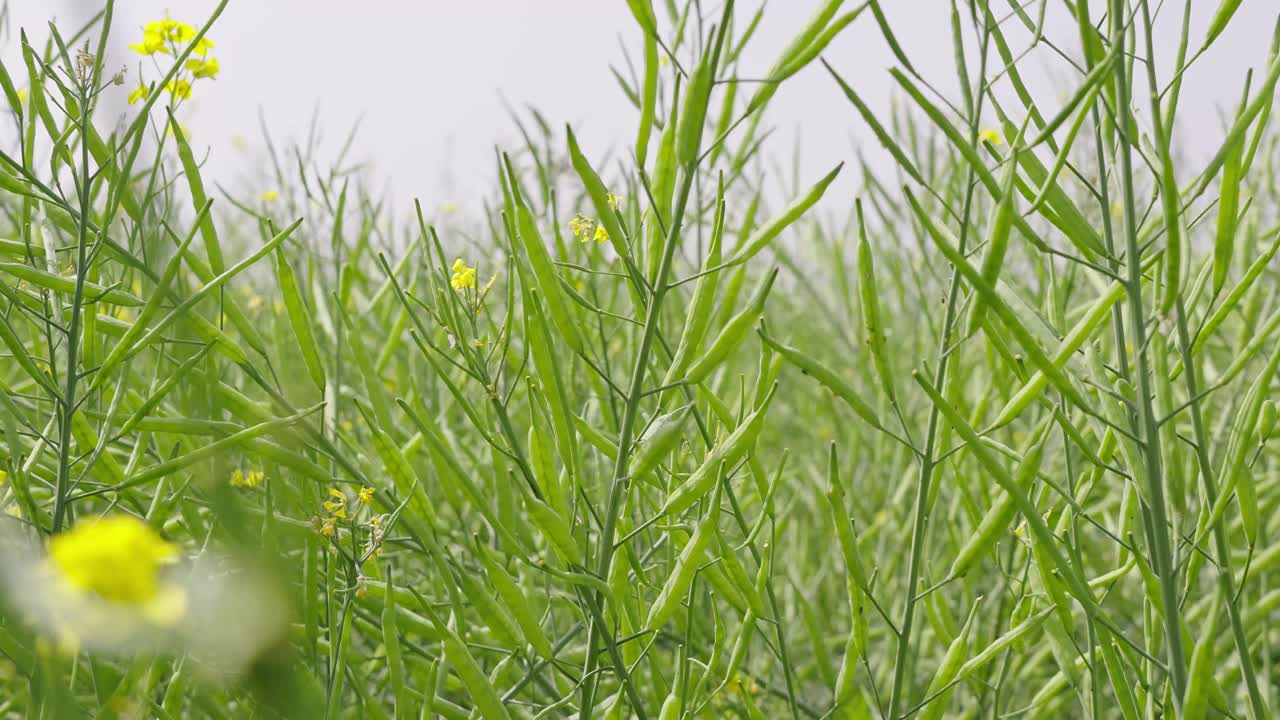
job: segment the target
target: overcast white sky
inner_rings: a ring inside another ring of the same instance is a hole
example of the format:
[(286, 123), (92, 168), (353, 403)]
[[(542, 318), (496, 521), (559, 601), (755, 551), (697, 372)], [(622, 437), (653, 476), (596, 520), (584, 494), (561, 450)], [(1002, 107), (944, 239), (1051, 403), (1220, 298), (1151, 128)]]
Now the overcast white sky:
[[(235, 135), (256, 141), (260, 110), (275, 137), (302, 136), (316, 107), (330, 146), (336, 146), (357, 118), (362, 120), (355, 154), (372, 162), (376, 179), (388, 182), (402, 200), (418, 196), (433, 204), (454, 200), (475, 202), (492, 185), (494, 144), (514, 145), (519, 138), (503, 107), (503, 97), (515, 105), (534, 104), (554, 123), (571, 123), (595, 156), (634, 137), (634, 114), (609, 72), (609, 63), (624, 68), (622, 44), (634, 51), (639, 34), (623, 0), (233, 0), (211, 33), (223, 69), (215, 83), (204, 82), (184, 112), (196, 144), (212, 147), (210, 169), (223, 182), (234, 182), (254, 154), (233, 149)], [(1263, 67), (1278, 9), (1275, 0), (1245, 0), (1225, 35), (1187, 76), (1179, 118), (1179, 150), (1195, 159), (1211, 152), (1219, 140), (1222, 108), (1236, 103), (1247, 67)], [(873, 159), (885, 156), (825, 71), (816, 63), (782, 89), (769, 116), (779, 135), (773, 151), (788, 155), (798, 137), (804, 176), (815, 177), (862, 146)], [(933, 84), (956, 97), (947, 0), (884, 0), (883, 6), (914, 64)], [(838, 38), (825, 56), (877, 111), (885, 109), (893, 92), (887, 70), (894, 62), (867, 12)], [(124, 49), (147, 21), (169, 15), (199, 25), (216, 3), (210, 0), (117, 0), (115, 55), (107, 66), (128, 62), (136, 73), (138, 58)], [(740, 73), (745, 76), (763, 76), (778, 51), (813, 12), (819, 0), (772, 0)], [(64, 22), (86, 17), (102, 7), (96, 0), (9, 0), (11, 21), (27, 28), (33, 40), (47, 37), (45, 22), (53, 16)], [(1030, 58), (1040, 96), (1052, 107), (1057, 90), (1076, 81), (1061, 61), (1039, 51)], [(1166, 0), (1158, 22), (1157, 53), (1167, 60), (1175, 54), (1182, 1)], [(1219, 0), (1193, 0), (1193, 39), (1200, 37)], [(1074, 47), (1074, 28), (1060, 10), (1050, 13), (1049, 32)], [(6, 36), (3, 59), (14, 63), (15, 33)], [(759, 2), (739, 0), (744, 19)], [(122, 108), (128, 87), (116, 89)], [(709, 12), (719, 8), (715, 0), (703, 1)]]

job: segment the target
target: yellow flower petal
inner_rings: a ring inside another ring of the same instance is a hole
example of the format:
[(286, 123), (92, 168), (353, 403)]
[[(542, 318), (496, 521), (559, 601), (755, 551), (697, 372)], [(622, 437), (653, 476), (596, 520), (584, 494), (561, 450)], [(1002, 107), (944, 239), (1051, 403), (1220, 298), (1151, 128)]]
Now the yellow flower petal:
[(76, 590), (97, 595), (112, 603), (140, 606), (151, 601), (158, 591), (160, 570), (163, 565), (177, 556), (178, 550), (143, 521), (130, 515), (119, 514), (78, 524), (75, 528), (55, 536), (49, 543), (49, 556), (58, 575)]

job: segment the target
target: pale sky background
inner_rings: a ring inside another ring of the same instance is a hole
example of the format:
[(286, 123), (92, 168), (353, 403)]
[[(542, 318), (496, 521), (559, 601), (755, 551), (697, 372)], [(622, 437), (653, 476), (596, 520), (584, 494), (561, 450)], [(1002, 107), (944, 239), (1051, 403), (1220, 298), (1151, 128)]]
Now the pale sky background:
[[(502, 104), (537, 106), (558, 127), (571, 122), (594, 159), (633, 141), (636, 116), (608, 70), (611, 63), (626, 73), (623, 46), (639, 61), (639, 32), (623, 0), (233, 0), (210, 34), (223, 69), (215, 82), (202, 81), (183, 113), (196, 145), (210, 148), (209, 173), (225, 184), (244, 178), (253, 161), (261, 112), (275, 138), (304, 137), (313, 111), (318, 107), (327, 147), (334, 151), (355, 121), (362, 120), (353, 156), (371, 161), (373, 183), (392, 187), (400, 205), (416, 196), (433, 205), (453, 201), (474, 209), (494, 184), (493, 146), (515, 147), (520, 139)], [(1263, 68), (1279, 6), (1275, 0), (1245, 0), (1225, 34), (1187, 75), (1178, 120), (1178, 150), (1191, 159), (1206, 159), (1220, 141), (1223, 109), (1236, 103), (1248, 67)], [(826, 72), (816, 62), (784, 86), (770, 108), (769, 123), (777, 129), (772, 148), (786, 166), (798, 139), (802, 178), (808, 183), (859, 148), (887, 168), (889, 159)], [(884, 0), (883, 5), (912, 62), (938, 89), (957, 99), (947, 0)], [(886, 111), (894, 86), (886, 70), (895, 64), (868, 11), (823, 54), (878, 112)], [(209, 0), (117, 0), (111, 68), (128, 62), (132, 76), (126, 88), (112, 88), (119, 112), (139, 66), (138, 57), (123, 47), (140, 36), (143, 23), (166, 15), (199, 26), (216, 3)], [(778, 52), (816, 9), (819, 0), (772, 0), (739, 72), (746, 77), (763, 77)], [(10, 20), (41, 42), (47, 37), (46, 20), (56, 16), (63, 24), (86, 17), (102, 7), (95, 0), (9, 0)], [(1039, 98), (1052, 110), (1061, 91), (1079, 82), (1058, 57), (1038, 49), (1024, 67)], [(1175, 54), (1182, 1), (1166, 0), (1158, 18), (1157, 52), (1167, 64)], [(1073, 23), (1053, 1), (1047, 34), (1076, 47)], [(1193, 0), (1193, 48), (1220, 0)], [(14, 68), (16, 33), (7, 28), (2, 58)], [(760, 3), (739, 0), (742, 24)], [(1025, 47), (1027, 36), (1019, 30), (1010, 36), (1015, 52)], [(235, 148), (236, 135), (250, 139), (249, 150)], [(717, 0), (704, 0), (706, 13), (719, 13)], [(844, 177), (846, 200), (854, 181)], [(157, 71), (145, 66), (144, 74), (153, 80)]]

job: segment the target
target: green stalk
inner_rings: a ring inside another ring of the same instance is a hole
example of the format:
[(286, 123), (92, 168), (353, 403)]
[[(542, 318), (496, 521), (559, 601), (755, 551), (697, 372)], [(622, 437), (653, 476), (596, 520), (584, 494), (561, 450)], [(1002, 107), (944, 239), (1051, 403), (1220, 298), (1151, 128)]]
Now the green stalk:
[[(668, 281), (675, 250), (682, 226), (683, 217), (697, 167), (690, 165), (684, 169), (685, 174), (666, 237), (645, 318), (641, 341), (633, 367), (620, 425), (616, 457), (603, 521), (599, 558), (597, 564), (596, 577), (608, 578), (615, 550), (614, 539), (620, 506), (630, 480), (627, 474), (628, 460), (633, 449), (634, 437), (649, 359), (656, 338), (661, 308), (669, 288)], [(596, 679), (593, 672), (598, 661), (598, 634), (606, 629), (597, 617), (588, 627), (588, 644), (580, 719), (590, 720), (595, 700)], [(596, 605), (604, 600), (597, 590)], [(642, 716), (643, 708), (635, 707), (634, 711)]]
[[(1147, 498), (1142, 507), (1153, 555), (1151, 564), (1159, 582), (1164, 608), (1164, 620), (1169, 670), (1176, 705), (1179, 713), (1187, 679), (1187, 667), (1179, 617), (1178, 592), (1170, 546), (1168, 511), (1166, 505), (1159, 431), (1152, 405), (1151, 373), (1142, 290), (1141, 250), (1137, 237), (1138, 225), (1135, 197), (1129, 115), (1131, 97), (1125, 65), (1116, 61), (1115, 74), (1117, 112), (1122, 115), (1115, 127), (1120, 136), (1119, 151), (1124, 218), (1126, 275), (1125, 280), (1136, 377), (1138, 414), (1137, 429), (1141, 436)], [(1113, 44), (1124, 47), (1123, 0), (1112, 0)], [(1166, 262), (1177, 262), (1178, 258), (1166, 258)], [(1116, 350), (1123, 354), (1126, 348), (1122, 345)]]
[[(1256, 720), (1270, 717), (1260, 690), (1238, 605), (1230, 550), (1224, 525), (1225, 520), (1221, 519), (1212, 527), (1216, 556), (1217, 578), (1221, 596), (1227, 599), (1226, 607), (1243, 678), (1249, 695), (1251, 717)], [(1185, 305), (1179, 297), (1176, 310), (1176, 325), (1184, 370), (1184, 379), (1187, 389), (1195, 441), (1194, 446), (1204, 490), (1206, 507), (1213, 507), (1217, 500), (1218, 492), (1208, 451), (1210, 440), (1203, 421), (1197, 366), (1192, 357), (1192, 342), (1188, 327)]]
[[(79, 202), (80, 219), (77, 223), (77, 250), (76, 275), (70, 319), (67, 329), (65, 384), (59, 403), (59, 433), (57, 473), (54, 510), (52, 520), (52, 533), (60, 533), (69, 508), (72, 421), (77, 409), (76, 395), (79, 378), (79, 356), (85, 284), (88, 273), (88, 220), (91, 210), (93, 175), (90, 171), (90, 128), (93, 100), (92, 94), (102, 60), (98, 57), (88, 79), (77, 83), (79, 93), (80, 169), (76, 184), (77, 198)], [(114, 0), (108, 0), (104, 11), (102, 37), (98, 47), (104, 46), (113, 10)], [(65, 59), (70, 64), (74, 61), (69, 56)]]

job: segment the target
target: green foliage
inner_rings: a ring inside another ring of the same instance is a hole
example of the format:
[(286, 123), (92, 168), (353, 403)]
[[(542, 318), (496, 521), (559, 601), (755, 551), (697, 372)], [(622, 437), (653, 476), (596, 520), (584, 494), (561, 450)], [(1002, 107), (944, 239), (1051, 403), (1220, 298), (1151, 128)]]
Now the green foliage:
[[(1270, 717), (1280, 683), (1272, 618), (1280, 605), (1275, 391), (1280, 358), (1274, 134), (1268, 130), (1280, 60), (1273, 47), (1259, 82), (1246, 85), (1209, 164), (1199, 169), (1182, 160), (1173, 128), (1183, 73), (1217, 42), (1241, 3), (1224, 0), (1205, 29), (1185, 23), (1175, 64), (1153, 63), (1152, 12), (1145, 0), (1066, 4), (1076, 23), (1047, 26), (1048, 1), (999, 8), (957, 0), (951, 8), (959, 108), (909, 63), (879, 2), (824, 1), (764, 74), (741, 59), (763, 16), (723, 3), (629, 1), (638, 72), (613, 72), (636, 109), (635, 144), (619, 163), (534, 113), (522, 147), (504, 149), (486, 212), (465, 218), (421, 207), (405, 226), (354, 173), (317, 170), (307, 147), (267, 145), (273, 193), (220, 187), (202, 178), (202, 150), (181, 126), (180, 78), (225, 4), (200, 28), (165, 24), (159, 83), (141, 85), (125, 125), (100, 116), (112, 3), (85, 29), (54, 28), (43, 47), (20, 35), (22, 68), (0, 68), (0, 86), (16, 133), (0, 154), (0, 534), (0, 717), (595, 718)], [(905, 103), (877, 116), (851, 71), (826, 65), (853, 128), (889, 151), (893, 178), (859, 159), (857, 197), (836, 197), (841, 167), (777, 193), (767, 169), (776, 153), (763, 118), (792, 78), (857, 23), (888, 43)], [(120, 513), (141, 518), (177, 551), (177, 565), (115, 597), (181, 591), (181, 620), (163, 620), (102, 593), (133, 577), (129, 549), (104, 544), (97, 574), (49, 552), (50, 538)], [(1076, 83), (1058, 107), (1037, 107), (1018, 70), (1030, 49), (1054, 48)]]

